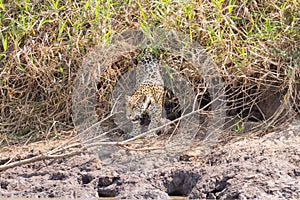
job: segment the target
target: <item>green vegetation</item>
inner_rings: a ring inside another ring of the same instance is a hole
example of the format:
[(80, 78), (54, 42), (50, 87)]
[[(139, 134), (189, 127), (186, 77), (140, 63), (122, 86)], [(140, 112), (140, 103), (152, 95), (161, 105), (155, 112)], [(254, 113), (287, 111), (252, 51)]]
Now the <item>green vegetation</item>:
[(299, 84), (300, 42), (300, 6), (298, 0), (253, 1), (219, 0), (205, 1), (163, 0), (151, 1), (109, 0), (105, 1), (99, 0), (77, 1), (50, 0), (34, 1), (25, 0), (9, 1), (0, 0), (0, 135), (0, 142), (9, 141), (14, 138), (36, 140), (41, 138), (58, 136), (61, 131), (71, 130), (73, 126), (71, 112), (71, 100), (72, 82), (83, 58), (89, 50), (104, 44), (109, 45), (109, 40), (112, 34), (135, 28), (147, 30), (152, 27), (172, 28), (189, 35), (190, 39), (199, 43), (204, 46), (220, 68), (224, 77), (234, 77), (237, 82), (250, 82), (256, 80), (281, 87), (282, 90), (290, 88), (288, 84), (293, 84), (293, 102), (297, 102), (299, 91), (295, 85)]

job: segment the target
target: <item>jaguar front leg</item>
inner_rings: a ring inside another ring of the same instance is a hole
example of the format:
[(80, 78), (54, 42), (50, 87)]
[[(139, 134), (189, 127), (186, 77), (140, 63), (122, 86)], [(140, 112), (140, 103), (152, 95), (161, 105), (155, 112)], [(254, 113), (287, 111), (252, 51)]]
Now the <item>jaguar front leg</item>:
[(150, 133), (145, 136), (145, 137), (149, 138), (154, 137), (158, 136), (157, 135), (158, 130), (152, 131), (150, 130), (152, 130), (160, 126), (160, 123), (162, 115), (162, 106), (158, 105), (153, 105), (150, 111), (149, 112), (150, 119), (151, 121), (148, 127), (148, 131), (151, 131)]
[(129, 137), (134, 137), (141, 134), (141, 129), (140, 120), (136, 121), (133, 121), (132, 124), (132, 130), (129, 134)]

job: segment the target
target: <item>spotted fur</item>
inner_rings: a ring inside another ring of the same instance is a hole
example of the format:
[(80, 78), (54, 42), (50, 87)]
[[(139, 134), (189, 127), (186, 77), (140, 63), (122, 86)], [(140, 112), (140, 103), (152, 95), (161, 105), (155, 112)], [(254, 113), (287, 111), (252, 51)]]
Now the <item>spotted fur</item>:
[[(148, 131), (159, 126), (161, 120), (162, 114), (163, 99), (164, 93), (163, 80), (161, 76), (159, 70), (159, 64), (152, 59), (146, 58), (148, 59), (143, 61), (138, 67), (136, 77), (136, 89), (134, 93), (127, 99), (127, 118), (131, 121), (133, 125), (133, 129), (129, 136), (135, 136), (141, 134), (142, 130), (141, 121), (143, 116), (146, 115), (150, 117), (150, 123), (148, 127)], [(146, 137), (151, 137), (156, 135), (156, 132), (146, 135)]]

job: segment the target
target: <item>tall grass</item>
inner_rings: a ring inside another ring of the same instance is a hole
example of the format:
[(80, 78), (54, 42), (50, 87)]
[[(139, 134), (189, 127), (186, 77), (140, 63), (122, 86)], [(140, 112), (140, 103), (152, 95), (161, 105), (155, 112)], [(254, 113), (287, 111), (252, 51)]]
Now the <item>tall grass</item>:
[[(152, 27), (159, 27), (175, 29), (189, 35), (190, 39), (199, 43), (206, 48), (209, 53), (215, 60), (220, 69), (225, 76), (234, 77), (238, 82), (246, 77), (265, 75), (269, 76), (273, 80), (282, 80), (282, 87), (286, 88), (284, 80), (293, 79), (293, 85), (299, 84), (300, 24), (300, 6), (298, 0), (248, 1), (224, 0), (202, 1), (159, 0), (155, 1), (133, 1), (127, 0), (117, 1), (111, 0), (105, 1), (99, 0), (77, 1), (50, 0), (34, 1), (25, 0), (9, 1), (0, 0), (0, 129), (1, 136), (0, 141), (10, 141), (14, 138), (36, 140), (47, 137), (60, 137), (62, 131), (72, 130), (73, 126), (70, 101), (72, 89), (72, 82), (82, 59), (90, 49), (104, 44), (109, 45), (109, 39), (113, 34), (134, 28), (141, 28), (146, 30)], [(299, 91), (295, 89), (295, 96), (299, 95)]]

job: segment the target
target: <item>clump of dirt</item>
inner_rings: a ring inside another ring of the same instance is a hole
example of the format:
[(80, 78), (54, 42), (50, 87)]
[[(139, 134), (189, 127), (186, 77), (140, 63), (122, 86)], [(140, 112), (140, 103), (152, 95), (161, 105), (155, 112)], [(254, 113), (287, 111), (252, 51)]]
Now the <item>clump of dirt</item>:
[[(64, 159), (41, 161), (3, 171), (0, 175), (0, 197), (7, 197), (82, 198), (117, 197), (119, 199), (167, 199), (171, 196), (183, 196), (193, 199), (226, 199), (259, 198), (263, 199), (286, 198), (300, 199), (300, 121), (296, 121), (283, 130), (267, 134), (261, 137), (237, 139), (215, 149), (205, 158), (201, 157), (186, 161), (179, 161), (157, 169), (145, 172), (139, 171), (125, 172), (113, 167), (102, 165), (96, 156), (88, 153)], [(1, 152), (1, 158), (7, 158), (7, 152)]]
[(80, 155), (82, 156), (77, 156), (67, 159), (63, 159), (51, 161), (38, 162), (7, 170), (1, 173), (0, 194), (1, 197), (15, 197), (38, 198), (52, 198), (56, 197), (75, 198), (88, 198), (97, 197), (97, 193), (94, 188), (97, 184), (96, 175), (101, 173), (101, 167), (98, 165), (96, 160), (89, 155)]
[(300, 133), (299, 135), (300, 126), (299, 122), (291, 125), (284, 131), (270, 133), (260, 138), (256, 138), (246, 139), (231, 143), (213, 152), (206, 160), (205, 174), (199, 180), (197, 184), (189, 195), (190, 198), (208, 198), (212, 199), (219, 198), (225, 199), (258, 198), (264, 199), (285, 198), (300, 198), (300, 151), (299, 147), (300, 143)]

